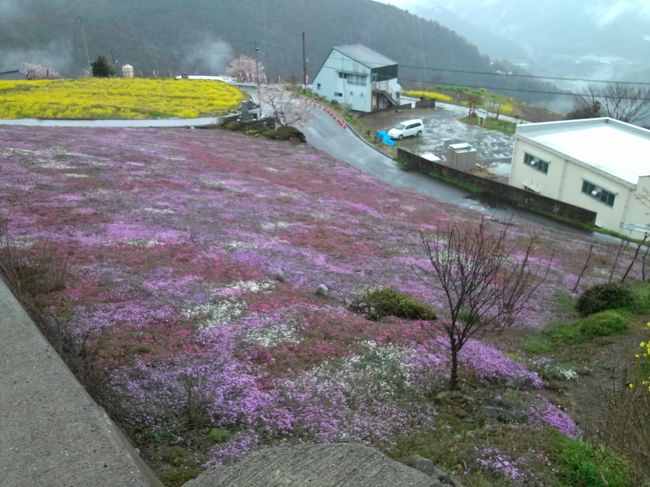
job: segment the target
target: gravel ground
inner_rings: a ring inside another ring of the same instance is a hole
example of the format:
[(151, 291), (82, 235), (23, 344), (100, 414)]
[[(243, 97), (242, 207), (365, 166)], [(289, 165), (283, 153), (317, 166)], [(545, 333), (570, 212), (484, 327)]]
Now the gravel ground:
[(445, 143), (466, 142), (471, 144), (479, 151), (479, 163), (487, 168), (493, 174), (507, 178), (509, 174), (514, 144), (514, 137), (500, 132), (480, 128), (462, 123), (459, 119), (466, 115), (465, 108), (454, 109), (449, 107), (430, 109), (421, 108), (385, 111), (364, 116), (363, 120), (373, 132), (379, 129), (387, 129), (401, 121), (414, 118), (422, 118), (425, 127), (423, 135), (418, 138), (414, 137), (398, 142), (399, 146), (418, 154), (434, 154), (440, 157), (446, 154)]

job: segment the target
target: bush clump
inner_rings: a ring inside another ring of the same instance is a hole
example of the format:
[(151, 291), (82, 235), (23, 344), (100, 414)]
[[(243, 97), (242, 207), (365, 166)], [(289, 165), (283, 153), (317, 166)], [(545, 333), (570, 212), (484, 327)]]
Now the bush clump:
[(585, 337), (590, 338), (595, 337), (610, 336), (625, 331), (628, 326), (627, 320), (620, 314), (613, 310), (608, 310), (590, 315), (577, 322), (579, 332)]
[(578, 344), (586, 342), (597, 337), (610, 336), (626, 330), (628, 325), (626, 318), (619, 313), (613, 310), (608, 310), (602, 312), (596, 313), (582, 319), (569, 323), (559, 323), (552, 326), (545, 332), (548, 347), (555, 343), (563, 343)]
[(625, 308), (631, 306), (634, 302), (632, 293), (625, 287), (617, 283), (607, 283), (594, 286), (584, 291), (578, 299), (576, 306), (577, 311), (584, 316), (610, 309)]
[(386, 316), (394, 316), (409, 320), (435, 320), (437, 317), (433, 308), (427, 304), (407, 294), (392, 288), (373, 288), (365, 291), (354, 300), (352, 302), (349, 307), (352, 311), (360, 314), (364, 314), (369, 320), (378, 320)]
[(285, 125), (276, 129), (265, 132), (264, 135), (268, 138), (276, 140), (287, 140), (295, 142), (306, 142), (305, 136), (301, 131), (294, 127), (289, 125)]
[(214, 442), (219, 443), (227, 442), (232, 438), (233, 434), (231, 431), (219, 428), (212, 428), (209, 433), (209, 436)]

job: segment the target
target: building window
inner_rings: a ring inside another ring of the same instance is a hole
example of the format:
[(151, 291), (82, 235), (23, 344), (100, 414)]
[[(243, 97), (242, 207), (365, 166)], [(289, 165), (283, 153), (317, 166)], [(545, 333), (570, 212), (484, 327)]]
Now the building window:
[(321, 88), (321, 83), (318, 83), (317, 86), (317, 90), (320, 90)]
[(606, 190), (601, 187), (587, 181), (583, 179), (582, 192), (588, 195), (594, 199), (603, 203), (613, 208), (615, 199), (615, 194)]
[(531, 155), (525, 152), (524, 163), (525, 164), (547, 175), (550, 162), (544, 161)]
[(350, 75), (350, 73), (347, 77), (347, 82), (350, 84), (364, 86), (366, 83), (366, 77), (361, 75)]
[(334, 96), (339, 97), (343, 97), (343, 93), (339, 92), (334, 92)]
[(338, 72), (338, 77), (342, 79), (346, 79), (349, 84), (364, 86), (366, 83), (366, 75), (361, 75), (353, 74), (342, 72)]

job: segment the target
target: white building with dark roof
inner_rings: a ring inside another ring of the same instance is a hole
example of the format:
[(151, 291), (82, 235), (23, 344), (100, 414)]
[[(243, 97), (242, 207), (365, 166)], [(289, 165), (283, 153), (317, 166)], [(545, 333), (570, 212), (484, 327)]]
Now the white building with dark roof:
[(636, 126), (609, 118), (592, 119), (552, 122), (521, 125), (517, 127), (509, 184), (536, 193), (597, 212), (596, 225), (636, 237), (650, 230), (650, 131)]
[(398, 63), (360, 44), (333, 47), (324, 61), (312, 83), (312, 91), (328, 99), (348, 106), (353, 110), (364, 112), (372, 112), (394, 105), (401, 106), (400, 97), (401, 87), (398, 81)]

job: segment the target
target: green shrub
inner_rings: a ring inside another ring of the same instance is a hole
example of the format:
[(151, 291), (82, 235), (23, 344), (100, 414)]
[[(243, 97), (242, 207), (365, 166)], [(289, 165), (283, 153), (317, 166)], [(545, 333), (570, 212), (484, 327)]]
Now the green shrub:
[(577, 311), (585, 316), (604, 310), (630, 307), (634, 300), (631, 292), (625, 287), (617, 283), (607, 283), (594, 286), (584, 291), (578, 299), (576, 306)]
[(223, 128), (227, 130), (234, 131), (241, 131), (245, 125), (240, 122), (235, 120), (231, 120), (231, 121), (224, 122), (221, 126)]
[(288, 125), (284, 125), (276, 129), (274, 138), (280, 140), (288, 140), (304, 142), (306, 141), (304, 134), (296, 128)]
[(593, 338), (591, 337), (609, 336), (626, 330), (628, 325), (627, 320), (620, 314), (613, 310), (609, 310), (596, 313), (577, 321), (579, 333), (584, 337)]
[(569, 438), (558, 432), (556, 433), (557, 447), (554, 452), (554, 462), (558, 467), (558, 476), (564, 485), (569, 485), (591, 487), (623, 487), (631, 485), (629, 477), (629, 467), (625, 458), (612, 452), (601, 445), (595, 445), (589, 442)]
[(374, 320), (378, 320), (386, 316), (394, 316), (410, 320), (435, 320), (437, 317), (432, 307), (425, 303), (407, 294), (391, 288), (373, 288), (364, 292), (353, 301), (350, 305), (351, 310), (358, 313), (363, 314), (369, 319)]
[(585, 342), (597, 337), (610, 336), (626, 330), (628, 325), (626, 318), (618, 312), (613, 310), (607, 310), (586, 317), (570, 323), (557, 323), (549, 327), (544, 333), (549, 346), (543, 347), (541, 343), (531, 343), (532, 347), (541, 350), (545, 349), (550, 350), (551, 344), (558, 343), (564, 343), (577, 344)]
[(219, 443), (227, 442), (232, 438), (233, 434), (231, 431), (219, 428), (212, 428), (209, 433), (209, 436), (214, 442)]

